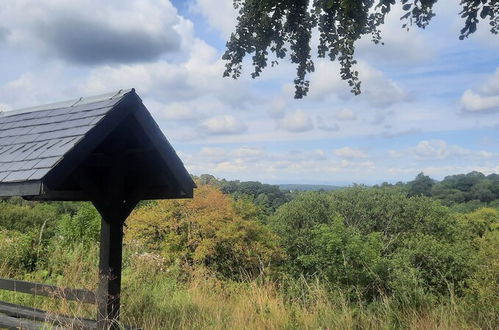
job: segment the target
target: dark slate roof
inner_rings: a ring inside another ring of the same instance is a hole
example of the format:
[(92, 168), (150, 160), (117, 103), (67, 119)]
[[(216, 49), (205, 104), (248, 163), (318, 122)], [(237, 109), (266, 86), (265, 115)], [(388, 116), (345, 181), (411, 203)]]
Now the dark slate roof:
[(107, 177), (114, 177), (114, 172), (124, 173), (122, 179), (125, 198), (137, 200), (148, 199), (192, 197), (195, 185), (176, 153), (133, 88), (103, 95), (14, 111), (0, 112), (0, 197), (21, 196), (31, 199), (50, 200), (94, 200), (109, 190), (112, 185), (107, 181)]
[(120, 90), (120, 91), (108, 94), (42, 106), (13, 111), (4, 112), (0, 114), (0, 183), (41, 180), (61, 159), (61, 157), (74, 147), (85, 135), (91, 129), (131, 90)]

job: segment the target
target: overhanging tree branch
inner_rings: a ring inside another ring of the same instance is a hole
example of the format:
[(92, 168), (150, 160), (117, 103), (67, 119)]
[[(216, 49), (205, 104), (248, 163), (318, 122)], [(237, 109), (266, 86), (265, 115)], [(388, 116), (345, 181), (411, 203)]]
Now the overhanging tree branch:
[[(277, 59), (270, 62), (272, 66), (289, 55), (291, 62), (296, 65), (297, 74), (294, 80), (295, 90), (295, 98), (306, 96), (309, 90), (308, 74), (314, 71), (314, 63), (311, 56), (311, 43), (312, 35), (316, 27), (319, 34), (318, 57), (338, 61), (340, 65), (340, 77), (350, 85), (352, 94), (358, 95), (361, 91), (361, 82), (355, 69), (355, 42), (365, 35), (371, 35), (371, 39), (375, 44), (382, 43), (380, 28), (385, 22), (385, 18), (397, 0), (234, 0), (234, 7), (239, 11), (237, 25), (226, 46), (226, 50), (222, 58), (226, 61), (224, 77), (240, 78), (242, 68), (242, 63), (246, 55), (252, 54), (253, 78), (258, 77), (266, 66), (271, 52)], [(499, 0), (461, 0), (462, 11), (459, 13), (465, 21), (458, 37), (462, 40), (476, 31), (480, 20), (489, 22), (491, 33), (497, 34), (499, 29)], [(413, 25), (424, 29), (435, 15), (433, 8), (437, 0), (399, 0), (405, 13), (401, 18), (403, 22), (402, 28), (408, 29)]]

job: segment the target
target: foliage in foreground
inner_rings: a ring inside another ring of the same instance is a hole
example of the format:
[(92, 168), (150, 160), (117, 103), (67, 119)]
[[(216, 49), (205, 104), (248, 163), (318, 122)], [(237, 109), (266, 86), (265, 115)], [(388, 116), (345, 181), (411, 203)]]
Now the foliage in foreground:
[[(241, 195), (234, 198), (221, 192), (219, 185), (199, 185), (193, 200), (160, 201), (143, 204), (127, 220), (123, 277), (123, 318), (125, 323), (137, 324), (149, 329), (164, 328), (286, 328), (290, 329), (313, 328), (492, 328), (499, 323), (499, 210), (483, 208), (467, 213), (456, 213), (430, 197), (420, 196), (407, 197), (406, 191), (397, 187), (356, 187), (329, 192), (310, 192), (300, 194), (268, 217), (252, 200)], [(35, 204), (16, 201), (3, 202), (0, 211), (0, 275), (65, 286), (92, 289), (96, 288), (99, 216), (89, 204)], [(93, 307), (61, 302), (57, 300), (0, 291), (0, 299), (30, 305), (77, 316), (95, 316)], [(26, 230), (20, 230), (14, 216), (24, 215)], [(51, 221), (41, 221), (38, 214), (49, 214)]]
[[(496, 323), (485, 314), (474, 316), (466, 300), (458, 299), (415, 308), (386, 297), (382, 298), (371, 304), (348, 298), (348, 293), (336, 288), (332, 288), (320, 281), (288, 278), (277, 281), (262, 278), (249, 281), (220, 280), (201, 268), (189, 271), (186, 278), (186, 270), (168, 264), (159, 255), (143, 252), (130, 246), (126, 249), (123, 279), (122, 323), (139, 325), (145, 329), (308, 329), (326, 328), (337, 329), (378, 329), (382, 328), (441, 329), (464, 329), (493, 328)], [(47, 265), (52, 273), (41, 270), (15, 276), (20, 278), (66, 286), (92, 288), (97, 280), (97, 246), (74, 245), (70, 251), (58, 251), (49, 257), (52, 261)], [(11, 293), (0, 291), (0, 299), (37, 307), (77, 317), (94, 317), (95, 311), (91, 306), (75, 303), (66, 303), (56, 299)], [(0, 272), (1, 277), (7, 275)]]

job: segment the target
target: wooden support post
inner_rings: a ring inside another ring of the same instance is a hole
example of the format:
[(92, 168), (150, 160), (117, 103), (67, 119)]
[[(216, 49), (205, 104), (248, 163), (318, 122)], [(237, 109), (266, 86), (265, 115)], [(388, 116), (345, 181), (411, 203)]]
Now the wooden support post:
[(118, 324), (120, 313), (121, 276), (122, 260), (123, 228), (125, 220), (133, 208), (127, 209), (125, 186), (126, 160), (124, 154), (126, 143), (126, 136), (112, 135), (110, 142), (112, 149), (110, 156), (112, 163), (109, 169), (107, 177), (104, 181), (104, 185), (101, 184), (101, 193), (97, 195), (98, 199), (94, 200), (94, 205), (102, 216), (101, 227), (98, 295), (97, 299), (98, 303), (98, 313), (97, 320), (99, 329), (119, 329)]
[(119, 320), (120, 312), (121, 277), (122, 261), (123, 224), (126, 218), (118, 218), (122, 213), (120, 209), (116, 218), (111, 218), (107, 215), (102, 216), (101, 228), (100, 251), (99, 274), (99, 282), (97, 302), (98, 304), (98, 329), (113, 329), (118, 328), (117, 320)]

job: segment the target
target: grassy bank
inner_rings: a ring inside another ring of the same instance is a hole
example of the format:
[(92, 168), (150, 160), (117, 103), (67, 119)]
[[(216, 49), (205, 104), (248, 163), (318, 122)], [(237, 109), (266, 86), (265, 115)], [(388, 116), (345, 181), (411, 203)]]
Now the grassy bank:
[[(263, 277), (245, 281), (220, 280), (202, 268), (194, 269), (182, 269), (178, 267), (167, 267), (159, 255), (140, 253), (129, 247), (126, 255), (123, 281), (122, 314), (122, 323), (138, 325), (146, 329), (403, 329), (465, 329), (494, 328), (495, 324), (473, 312), (468, 302), (461, 299), (448, 299), (417, 307), (389, 298), (382, 298), (369, 304), (347, 298), (350, 294), (324, 286), (320, 281), (282, 279), (278, 281)], [(46, 265), (46, 270), (27, 273), (16, 273), (3, 266), (1, 275), (66, 286), (91, 289), (95, 287), (97, 278), (97, 246), (79, 246), (70, 251), (56, 251), (51, 263)], [(0, 292), (0, 300), (24, 304), (76, 317), (93, 317), (96, 312), (94, 306), (77, 303), (71, 303), (56, 299), (9, 292)]]

